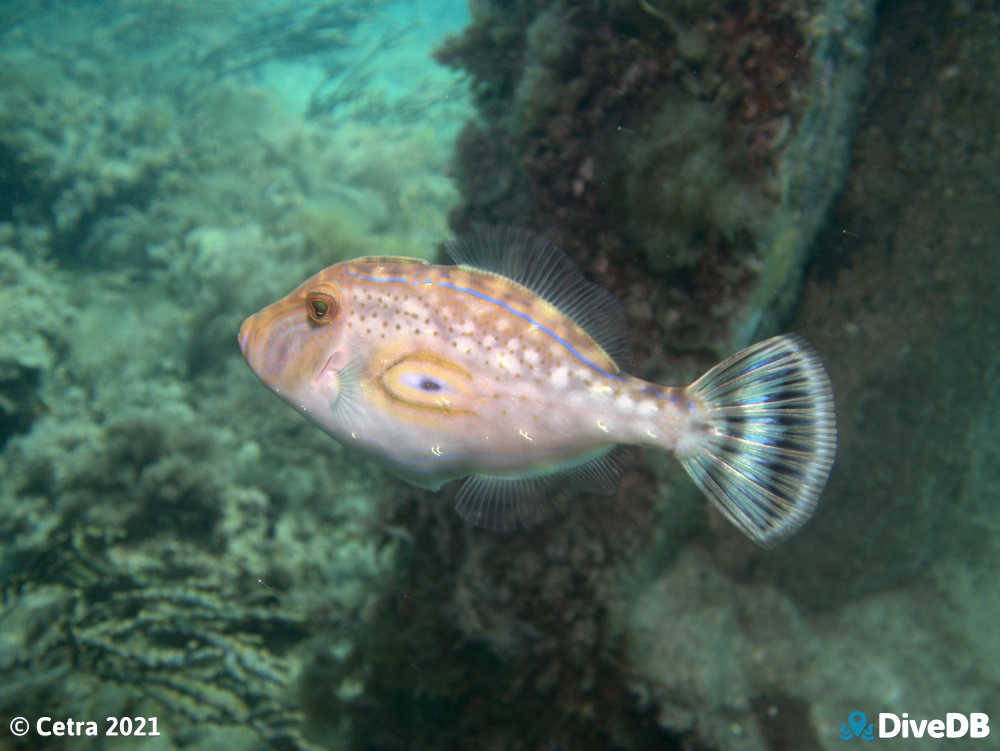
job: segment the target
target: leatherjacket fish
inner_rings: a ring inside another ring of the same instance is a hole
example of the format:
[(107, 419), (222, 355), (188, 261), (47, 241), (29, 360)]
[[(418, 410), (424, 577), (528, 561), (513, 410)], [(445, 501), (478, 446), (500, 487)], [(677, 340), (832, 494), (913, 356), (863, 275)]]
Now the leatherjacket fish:
[(780, 335), (742, 349), (687, 386), (662, 386), (627, 374), (628, 348), (624, 313), (611, 294), (586, 280), (565, 254), (541, 238), (519, 231), (481, 231), (448, 247), (456, 265), (437, 265), (405, 257), (365, 257), (332, 265), (309, 278), (288, 295), (245, 319), (237, 343), (250, 367), (268, 387), (342, 443), (377, 456), (406, 481), (435, 491), (449, 481), (465, 478), (456, 498), (456, 512), (476, 525), (505, 531), (540, 519), (558, 488), (577, 486), (589, 492), (614, 492), (619, 474), (614, 448), (631, 444), (670, 450), (720, 512), (757, 543), (769, 546), (799, 528), (814, 511), (832, 465), (836, 446), (836, 420), (831, 384), (817, 355), (801, 337)]

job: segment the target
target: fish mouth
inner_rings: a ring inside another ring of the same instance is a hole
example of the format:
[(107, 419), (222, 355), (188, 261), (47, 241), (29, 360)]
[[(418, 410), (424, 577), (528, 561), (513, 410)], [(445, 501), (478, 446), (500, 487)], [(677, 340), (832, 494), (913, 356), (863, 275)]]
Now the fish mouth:
[(241, 325), (237, 337), (237, 342), (243, 356), (250, 368), (260, 377), (265, 380), (282, 372), (286, 366), (286, 359), (295, 351), (293, 344), (296, 340), (297, 328), (296, 311), (281, 311), (276, 305), (272, 305), (247, 317)]
[(238, 335), (238, 346), (245, 359), (249, 360), (247, 347), (256, 314), (252, 314), (246, 318), (241, 325)]

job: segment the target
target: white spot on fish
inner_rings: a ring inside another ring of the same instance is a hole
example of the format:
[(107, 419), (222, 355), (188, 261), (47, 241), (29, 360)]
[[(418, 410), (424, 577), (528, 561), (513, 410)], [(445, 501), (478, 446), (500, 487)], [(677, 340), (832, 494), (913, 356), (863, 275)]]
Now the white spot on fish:
[(523, 429), (519, 429), (519, 435), (523, 438), (528, 441), (533, 441), (533, 439), (528, 432)]
[(443, 452), (440, 445), (436, 445), (431, 447), (431, 452), (436, 456), (442, 456)]
[(599, 418), (596, 422), (597, 427), (604, 432), (608, 432), (608, 428)]

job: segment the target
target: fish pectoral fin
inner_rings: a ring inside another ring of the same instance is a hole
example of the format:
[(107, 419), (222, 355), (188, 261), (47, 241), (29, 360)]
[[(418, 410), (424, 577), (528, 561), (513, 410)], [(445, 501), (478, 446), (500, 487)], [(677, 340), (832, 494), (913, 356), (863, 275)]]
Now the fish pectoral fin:
[[(362, 427), (366, 423), (364, 406), (361, 395), (365, 362), (359, 358), (350, 359), (338, 372), (339, 388), (336, 398), (329, 405), (329, 421), (339, 427), (338, 432), (344, 436), (349, 435), (355, 441), (361, 438)], [(343, 443), (349, 446), (352, 442), (334, 435)]]
[(616, 461), (614, 447), (603, 447), (597, 453), (569, 466), (564, 466), (546, 475), (523, 477), (501, 477), (485, 475), (471, 475), (465, 481), (456, 497), (455, 510), (468, 523), (491, 530), (508, 531), (538, 523), (550, 514), (562, 492), (570, 488), (598, 494), (612, 494), (616, 488), (620, 471)]

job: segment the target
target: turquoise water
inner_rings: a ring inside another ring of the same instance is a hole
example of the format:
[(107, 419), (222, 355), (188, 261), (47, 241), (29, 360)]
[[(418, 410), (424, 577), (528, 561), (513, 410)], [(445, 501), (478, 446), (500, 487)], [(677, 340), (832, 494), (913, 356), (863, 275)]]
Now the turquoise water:
[[(1000, 92), (991, 73), (1000, 62), (997, 10), (973, 4), (841, 2), (764, 3), (352, 2), (47, 2), (11, 4), (0, 15), (0, 748), (315, 749), (836, 749), (875, 742), (901, 748), (992, 748), (988, 722), (1000, 718), (998, 397)], [(241, 321), (328, 265), (362, 256), (405, 256), (446, 263), (441, 245), (476, 225), (524, 227), (548, 237), (623, 304), (636, 375), (680, 387), (743, 345), (786, 331), (808, 338), (831, 376), (838, 417), (838, 457), (816, 514), (790, 539), (770, 550), (754, 546), (707, 504), (667, 452), (631, 450), (620, 457), (621, 479), (614, 497), (574, 491), (540, 524), (505, 535), (467, 525), (453, 511), (457, 485), (433, 494), (398, 481), (370, 456), (346, 449), (270, 394), (245, 364), (236, 341)]]

